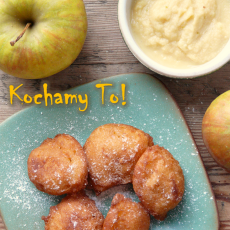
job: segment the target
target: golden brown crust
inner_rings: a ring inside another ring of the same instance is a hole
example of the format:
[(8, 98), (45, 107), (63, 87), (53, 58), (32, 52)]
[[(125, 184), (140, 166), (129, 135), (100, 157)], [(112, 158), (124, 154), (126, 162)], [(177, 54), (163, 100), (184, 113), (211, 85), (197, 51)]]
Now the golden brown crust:
[(107, 124), (99, 127), (93, 131), (87, 140), (83, 148), (86, 154), (88, 162), (90, 180), (95, 191), (97, 195), (106, 190), (116, 185), (123, 184), (131, 183), (134, 167), (137, 161), (147, 148), (149, 146), (153, 146), (153, 139), (149, 135), (138, 129), (128, 125), (120, 124)]
[(133, 230), (149, 230), (150, 222), (150, 217), (148, 213), (140, 203), (136, 203), (134, 202), (129, 198), (125, 198), (122, 194), (116, 194), (113, 199), (112, 202), (111, 207), (105, 219), (103, 226), (103, 230), (118, 230), (118, 229), (122, 230), (126, 229)]
[(162, 147), (156, 146), (149, 147), (146, 151), (140, 158), (135, 167), (133, 177), (133, 186), (134, 190), (145, 208), (158, 220), (164, 220), (166, 216), (168, 211), (176, 207), (181, 200), (183, 196), (184, 190), (184, 179), (183, 172), (179, 164), (167, 150)]
[(77, 140), (73, 137), (69, 135), (65, 134), (57, 134), (53, 139), (49, 138), (43, 141), (41, 145), (30, 153), (27, 164), (28, 168), (28, 174), (30, 179), (35, 185), (39, 190), (53, 195), (60, 195), (79, 191), (82, 189), (84, 189), (87, 183), (87, 177), (88, 173), (87, 168), (87, 161), (82, 147)]
[(85, 192), (81, 192), (77, 194), (73, 194), (66, 196), (58, 205), (50, 207), (50, 214), (46, 217), (43, 216), (42, 218), (45, 222), (45, 230), (101, 230), (103, 226), (104, 217), (101, 213), (97, 208), (94, 201), (88, 198), (84, 193)]

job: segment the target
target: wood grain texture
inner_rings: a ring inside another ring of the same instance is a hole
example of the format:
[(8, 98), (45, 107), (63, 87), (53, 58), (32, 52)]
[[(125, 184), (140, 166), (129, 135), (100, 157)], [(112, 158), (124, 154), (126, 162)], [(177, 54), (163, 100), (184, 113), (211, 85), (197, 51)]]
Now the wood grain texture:
[[(180, 80), (167, 78), (159, 75), (149, 70), (137, 61), (128, 49), (125, 44), (120, 33), (117, 18), (117, 1), (113, 0), (85, 0), (85, 2), (88, 18), (88, 32), (86, 42), (80, 55), (74, 63), (67, 69), (49, 78), (36, 80), (25, 80), (16, 78), (8, 75), (0, 71), (0, 122), (3, 122), (8, 117), (26, 107), (26, 105), (22, 105), (20, 101), (15, 99), (12, 106), (10, 103), (9, 90), (9, 85), (18, 86), (24, 84), (17, 92), (22, 96), (26, 93), (32, 96), (41, 92), (43, 83), (47, 83), (49, 87), (49, 92), (59, 92), (94, 80), (125, 73), (144, 72), (156, 77), (162, 81), (167, 87), (177, 102), (190, 128), (200, 153), (209, 177), (217, 202), (220, 220), (220, 230), (230, 230), (230, 174), (216, 164), (204, 145), (201, 132), (201, 126), (203, 115), (210, 104), (216, 97), (230, 88), (230, 62), (219, 70), (207, 76), (190, 80)], [(0, 230), (5, 230), (3, 223), (0, 218)]]

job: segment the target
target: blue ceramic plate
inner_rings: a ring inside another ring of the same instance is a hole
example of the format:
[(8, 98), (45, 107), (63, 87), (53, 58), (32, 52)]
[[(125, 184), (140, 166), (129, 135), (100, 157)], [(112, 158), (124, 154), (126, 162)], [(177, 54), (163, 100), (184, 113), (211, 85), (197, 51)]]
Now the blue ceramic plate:
[[(128, 74), (108, 78), (80, 86), (69, 90), (64, 93), (82, 95), (83, 99), (88, 95), (88, 105), (86, 111), (78, 111), (85, 109), (85, 104), (79, 102), (66, 105), (63, 99), (63, 104), (55, 105), (55, 99), (52, 105), (45, 106), (45, 104), (33, 106), (18, 113), (8, 119), (0, 125), (0, 207), (2, 215), (8, 230), (22, 229), (31, 230), (45, 229), (41, 216), (48, 215), (50, 206), (58, 203), (61, 198), (49, 195), (38, 191), (30, 181), (27, 174), (27, 159), (32, 149), (38, 147), (45, 138), (54, 136), (59, 133), (66, 133), (72, 135), (83, 145), (89, 135), (96, 127), (108, 123), (122, 123), (134, 126), (150, 134), (153, 138), (155, 143), (168, 149), (180, 163), (185, 175), (185, 192), (182, 202), (173, 210), (168, 213), (168, 217), (162, 222), (151, 219), (151, 229), (158, 230), (158, 229), (167, 230), (173, 229), (180, 230), (197, 229), (206, 230), (217, 230), (219, 225), (215, 199), (199, 154), (195, 144), (181, 112), (168, 91), (157, 79), (145, 74)], [(92, 191), (87, 191), (88, 195), (97, 202), (96, 204), (105, 217), (109, 209), (111, 201), (114, 195), (119, 192), (137, 201), (139, 201), (132, 189), (131, 185), (113, 187), (96, 198)], [(107, 83), (112, 85), (105, 87), (104, 104), (102, 104), (102, 89), (95, 86), (101, 83)], [(122, 96), (121, 84), (126, 84), (125, 93)], [(111, 98), (115, 101), (120, 100), (116, 103), (110, 103), (110, 97), (113, 93), (116, 97)]]

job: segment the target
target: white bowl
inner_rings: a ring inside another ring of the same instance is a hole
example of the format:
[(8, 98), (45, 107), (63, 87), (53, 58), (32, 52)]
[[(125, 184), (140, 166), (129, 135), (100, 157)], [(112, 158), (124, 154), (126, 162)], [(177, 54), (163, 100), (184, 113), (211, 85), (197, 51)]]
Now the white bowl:
[(164, 66), (154, 61), (143, 52), (134, 39), (131, 30), (130, 16), (131, 14), (131, 7), (133, 0), (119, 0), (118, 7), (118, 17), (120, 29), (125, 42), (130, 50), (137, 59), (144, 65), (151, 70), (160, 74), (166, 76), (173, 78), (193, 78), (205, 75), (210, 73), (220, 68), (230, 60), (230, 39), (223, 49), (215, 58), (204, 64), (196, 66), (191, 68), (185, 69), (177, 69)]

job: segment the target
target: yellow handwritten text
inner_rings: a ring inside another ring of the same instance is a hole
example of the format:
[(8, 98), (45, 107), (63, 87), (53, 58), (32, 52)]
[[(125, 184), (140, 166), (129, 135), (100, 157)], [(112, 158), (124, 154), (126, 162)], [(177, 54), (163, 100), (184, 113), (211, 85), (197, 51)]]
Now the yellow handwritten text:
[(41, 104), (43, 99), (45, 103), (45, 106), (56, 104), (64, 104), (62, 103), (69, 104), (73, 104), (74, 101), (77, 105), (78, 101), (79, 103), (84, 106), (79, 106), (79, 111), (85, 111), (88, 107), (88, 95), (86, 94), (83, 96), (79, 94), (68, 94), (66, 93), (63, 95), (59, 93), (55, 93), (54, 95), (48, 92), (48, 86), (45, 82), (43, 85), (43, 94), (36, 94), (35, 96), (31, 97), (30, 95), (26, 94), (24, 95), (23, 99), (20, 97), (16, 91), (21, 87), (24, 85), (22, 84), (17, 87), (16, 88), (12, 85), (9, 86), (10, 96), (10, 103), (13, 104), (13, 100), (15, 96), (17, 98), (22, 102), (29, 104), (33, 102), (36, 104)]
[[(106, 103), (105, 102), (105, 87), (112, 86), (113, 86), (113, 84), (105, 83), (104, 84), (100, 83), (98, 84), (96, 84), (95, 87), (97, 88), (101, 88), (102, 104)], [(119, 101), (118, 95), (117, 97), (115, 94), (111, 94), (110, 97), (110, 102), (114, 104), (118, 103)], [(121, 84), (122, 95), (122, 99), (123, 99), (122, 105), (125, 105), (126, 104), (125, 99), (125, 84)]]
[[(30, 94), (21, 95), (21, 91), (23, 84), (18, 85), (20, 86), (15, 87), (12, 85), (9, 86), (10, 102), (12, 105), (14, 100), (18, 100), (22, 103), (29, 104), (33, 103), (37, 105), (42, 104), (46, 106), (51, 106), (55, 104), (57, 105), (62, 104), (75, 104), (79, 105), (79, 106), (78, 110), (82, 112), (87, 110), (89, 103), (89, 98), (87, 94), (82, 94), (84, 95), (79, 94), (61, 93), (57, 93), (53, 94), (49, 92), (47, 83), (44, 83), (43, 86), (42, 91), (44, 92), (35, 95), (33, 96), (28, 95)], [(101, 95), (101, 101), (102, 105), (104, 105), (106, 100), (108, 100), (113, 104), (117, 104), (119, 101), (123, 106), (126, 105), (126, 100), (125, 95), (126, 85), (121, 83), (121, 87), (119, 91), (121, 94), (120, 96), (118, 92), (116, 94), (112, 93), (109, 93), (108, 87), (111, 87), (111, 90), (115, 90), (112, 88), (114, 84), (106, 83), (99, 83), (94, 86), (98, 89), (100, 89)]]

